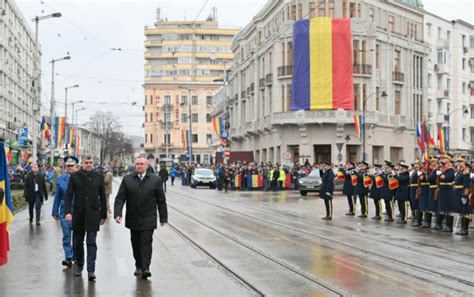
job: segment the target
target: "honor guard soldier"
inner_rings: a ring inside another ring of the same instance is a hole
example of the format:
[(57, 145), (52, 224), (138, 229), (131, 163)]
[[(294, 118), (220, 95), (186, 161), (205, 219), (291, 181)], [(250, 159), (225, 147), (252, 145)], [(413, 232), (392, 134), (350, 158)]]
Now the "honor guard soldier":
[[(432, 171), (430, 167), (431, 165), (430, 161), (428, 161), (428, 164), (423, 167), (419, 176), (419, 184), (420, 190), (419, 188), (418, 206), (419, 210), (422, 214), (422, 216), (424, 212), (424, 221), (421, 227), (424, 228), (431, 228), (432, 214), (429, 210), (429, 202), (430, 184), (428, 178)], [(435, 158), (435, 163), (437, 166), (437, 161)]]
[(389, 187), (391, 187), (390, 181), (391, 182), (393, 178), (394, 180), (393, 164), (389, 161), (384, 160), (384, 164), (385, 162), (385, 167), (384, 171), (382, 175), (384, 182), (384, 184), (382, 188), (381, 197), (384, 201), (386, 210), (386, 217), (385, 221), (392, 222), (393, 222), (393, 199), (395, 191)]
[(452, 208), (453, 204), (454, 196), (453, 184), (455, 176), (455, 171), (452, 163), (453, 155), (449, 154), (444, 155), (441, 163), (443, 167), (441, 171), (441, 175), (439, 177), (439, 197), (438, 201), (439, 211), (440, 215), (446, 217), (446, 224), (443, 230), (445, 232), (453, 232), (453, 222), (454, 218), (452, 214)]
[(418, 158), (412, 165), (412, 171), (410, 175), (410, 190), (409, 194), (410, 200), (410, 206), (412, 214), (412, 227), (418, 227), (422, 225), (423, 214), (419, 207), (419, 201), (421, 193), (421, 181), (418, 179), (421, 175), (420, 161)]
[(325, 220), (332, 220), (332, 216), (333, 208), (332, 201), (334, 189), (334, 178), (335, 178), (331, 163), (329, 162), (324, 162), (323, 165), (322, 183), (320, 189), (320, 196), (324, 201), (326, 209), (326, 216), (321, 219)]
[(375, 216), (371, 219), (377, 220), (381, 220), (382, 216), (381, 203), (381, 195), (383, 184), (383, 178), (381, 177), (382, 171), (382, 165), (378, 164), (374, 164), (374, 171), (375, 171), (373, 175), (370, 175), (372, 182), (370, 189), (369, 198), (373, 199), (373, 200), (375, 207)]
[(408, 165), (403, 161), (398, 162), (399, 168), (398, 174), (394, 177), (398, 180), (399, 185), (396, 191), (395, 195), (395, 199), (398, 204), (400, 215), (400, 220), (396, 223), (402, 224), (406, 224), (408, 220), (408, 213), (409, 195), (409, 191), (410, 175), (408, 171)]
[(456, 161), (458, 169), (457, 173), (455, 174), (454, 189), (453, 212), (458, 214), (461, 219), (461, 231), (454, 233), (457, 235), (468, 235), (469, 221), (469, 198), (471, 185), (470, 168), (466, 166), (466, 162), (463, 156), (459, 156)]
[(359, 163), (360, 169), (357, 173), (358, 181), (356, 187), (355, 185), (355, 190), (359, 198), (359, 200), (361, 204), (361, 213), (358, 217), (362, 218), (366, 218), (368, 214), (368, 188), (365, 186), (364, 181), (364, 177), (368, 176), (368, 169), (369, 165), (366, 161), (362, 161)]
[(343, 194), (347, 196), (347, 199), (349, 207), (349, 212), (345, 214), (349, 216), (353, 216), (355, 215), (354, 208), (355, 201), (354, 192), (354, 186), (352, 183), (352, 175), (355, 174), (355, 163), (351, 161), (347, 161), (345, 167), (343, 171), (344, 175)]
[(444, 218), (438, 213), (438, 206), (437, 202), (439, 194), (438, 191), (438, 181), (440, 174), (441, 176), (441, 171), (439, 167), (438, 159), (432, 158), (430, 161), (430, 173), (428, 176), (429, 188), (430, 186), (429, 192), (428, 211), (432, 214), (436, 214), (435, 225), (432, 230), (439, 230), (443, 227), (441, 225)]

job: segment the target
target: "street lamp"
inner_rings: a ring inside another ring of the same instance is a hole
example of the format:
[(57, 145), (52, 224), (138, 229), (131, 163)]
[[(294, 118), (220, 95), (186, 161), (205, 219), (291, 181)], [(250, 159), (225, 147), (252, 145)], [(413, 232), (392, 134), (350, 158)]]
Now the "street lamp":
[[(191, 99), (191, 90), (182, 86), (178, 86), (178, 88), (183, 89), (188, 91), (188, 109), (189, 135), (189, 144), (188, 142), (189, 150), (189, 159), (191, 163), (192, 161), (192, 118)], [(184, 105), (184, 103), (181, 104)]]
[[(35, 89), (34, 99), (33, 106), (33, 114), (35, 119), (39, 113), (40, 105), (40, 91), (39, 82), (41, 75), (39, 71), (38, 65), (40, 64), (39, 57), (39, 39), (38, 41), (39, 33), (39, 21), (50, 18), (57, 18), (61, 16), (61, 13), (57, 12), (52, 14), (44, 16), (36, 16), (31, 20), (35, 22), (35, 44), (37, 48), (34, 52), (34, 64), (33, 85)], [(34, 133), (32, 151), (33, 149), (33, 155), (34, 161), (36, 161), (37, 155), (37, 129), (33, 129)]]
[(54, 157), (54, 106), (55, 102), (54, 97), (54, 90), (55, 82), (54, 84), (55, 71), (54, 73), (55, 63), (57, 62), (66, 60), (70, 60), (72, 58), (68, 55), (58, 59), (53, 59), (49, 62), (52, 64), (52, 71), (51, 92), (51, 99), (50, 104), (51, 104), (50, 108), (51, 128), (52, 133), (51, 136), (51, 158), (50, 163), (53, 167)]
[(362, 138), (363, 146), (363, 160), (366, 161), (367, 161), (366, 147), (366, 118), (365, 114), (366, 108), (366, 104), (369, 98), (374, 95), (381, 93), (381, 97), (387, 97), (387, 93), (384, 91), (380, 92), (380, 90), (369, 95), (365, 98), (363, 100), (362, 110), (363, 114), (363, 140)]
[(450, 137), (451, 139), (450, 130), (451, 130), (450, 123), (450, 119), (452, 114), (457, 111), (464, 109), (463, 112), (464, 116), (465, 115), (469, 114), (469, 110), (465, 107), (463, 107), (455, 109), (448, 114), (448, 120), (447, 118), (448, 126), (448, 132), (447, 139), (448, 137), (447, 146), (447, 151), (449, 151), (450, 147)]
[(75, 111), (75, 118), (77, 124), (77, 121), (78, 115), (77, 115), (79, 111), (82, 111), (86, 109), (87, 108), (84, 107), (80, 108), (76, 110)]
[(76, 104), (83, 103), (83, 100), (78, 100), (80, 101), (76, 101), (71, 103), (72, 107), (72, 120), (71, 122), (74, 126), (74, 108)]
[(69, 87), (65, 87), (65, 114), (64, 112), (65, 116), (66, 121), (67, 119), (67, 113), (68, 97), (68, 89), (77, 88), (80, 86), (77, 84)]

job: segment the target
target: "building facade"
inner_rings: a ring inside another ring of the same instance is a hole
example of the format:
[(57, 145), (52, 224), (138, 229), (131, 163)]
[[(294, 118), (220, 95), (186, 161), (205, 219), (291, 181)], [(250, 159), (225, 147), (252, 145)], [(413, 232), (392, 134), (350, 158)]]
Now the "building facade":
[[(232, 45), (234, 56), (234, 66), (228, 80), (226, 103), (230, 125), (229, 135), (232, 143), (232, 151), (252, 150), (256, 160), (278, 162), (288, 159), (292, 162), (302, 162), (307, 159), (311, 162), (331, 161), (336, 163), (363, 159), (363, 143), (356, 135), (353, 116), (361, 114), (364, 107), (366, 111), (366, 155), (369, 162), (381, 162), (388, 159), (396, 162), (402, 159), (413, 160), (416, 154), (415, 127), (427, 110), (427, 90), (426, 85), (428, 48), (424, 42), (423, 29), (423, 10), (418, 1), (398, 1), (330, 0), (314, 1), (287, 0), (283, 1), (269, 1), (245, 28), (236, 36)], [(354, 99), (355, 110), (290, 111), (290, 105), (292, 84), (293, 24), (297, 19), (327, 16), (337, 18), (351, 18), (351, 28), (353, 41)], [(384, 91), (388, 96), (381, 96)]]
[(430, 55), (428, 61), (428, 106), (429, 124), (436, 139), (439, 128), (447, 128), (448, 139), (446, 148), (457, 154), (471, 155), (474, 138), (474, 26), (461, 20), (449, 21), (427, 12), (424, 19), (425, 25), (424, 29), (425, 40), (430, 48)]
[(79, 153), (78, 157), (80, 158), (86, 155), (90, 155), (96, 160), (100, 160), (100, 156), (101, 140), (100, 136), (94, 132), (84, 127), (79, 126), (75, 129), (80, 138), (79, 143)]
[(201, 163), (212, 163), (214, 151), (210, 146), (213, 132), (211, 120), (212, 104), (212, 97), (221, 84), (224, 73), (232, 64), (233, 55), (230, 48), (232, 39), (238, 30), (220, 28), (214, 14), (205, 21), (165, 21), (161, 19), (157, 20), (153, 28), (145, 28), (145, 61), (145, 82), (144, 86), (145, 98), (144, 147), (147, 154), (152, 153), (157, 158), (178, 158), (184, 160), (186, 155), (182, 140), (182, 131), (189, 131), (189, 117), (191, 117), (192, 132), (190, 138), (192, 145), (192, 160)]
[(28, 139), (30, 144), (39, 139), (33, 139), (39, 137), (39, 109), (40, 105), (36, 93), (39, 90), (36, 88), (38, 73), (40, 73), (39, 63), (41, 55), (39, 47), (35, 42), (35, 38), (21, 12), (14, 1), (6, 0), (0, 0), (0, 11), (1, 15), (0, 20), (0, 137), (18, 141), (19, 128), (28, 128)]

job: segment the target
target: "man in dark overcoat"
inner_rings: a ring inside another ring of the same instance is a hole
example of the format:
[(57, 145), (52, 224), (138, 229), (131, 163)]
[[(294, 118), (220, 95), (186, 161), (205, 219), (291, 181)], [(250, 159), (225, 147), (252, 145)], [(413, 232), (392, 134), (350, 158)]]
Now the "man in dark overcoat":
[(114, 209), (114, 216), (116, 223), (120, 224), (122, 220), (122, 211), (125, 204), (126, 206), (125, 227), (130, 229), (131, 235), (131, 241), (136, 269), (134, 274), (145, 279), (151, 276), (150, 268), (152, 252), (153, 231), (157, 228), (157, 209), (159, 213), (160, 226), (164, 226), (167, 222), (168, 218), (166, 200), (160, 176), (146, 172), (146, 159), (142, 156), (138, 156), (135, 161), (135, 172), (124, 177), (115, 200)]
[(41, 208), (43, 201), (48, 199), (48, 194), (44, 176), (39, 172), (38, 164), (33, 164), (30, 171), (26, 177), (24, 187), (24, 196), (29, 204), (29, 220), (30, 224), (33, 223), (34, 209), (36, 213), (36, 225), (40, 225)]
[(89, 281), (93, 281), (96, 279), (95, 272), (95, 264), (97, 252), (96, 237), (101, 225), (104, 224), (107, 217), (107, 207), (104, 178), (102, 174), (93, 169), (93, 158), (89, 155), (82, 158), (82, 168), (75, 173), (71, 174), (65, 198), (65, 220), (72, 223), (73, 237), (73, 247), (76, 258), (75, 270), (74, 272), (76, 276), (81, 276), (84, 264), (84, 237), (86, 237), (87, 253), (87, 268)]

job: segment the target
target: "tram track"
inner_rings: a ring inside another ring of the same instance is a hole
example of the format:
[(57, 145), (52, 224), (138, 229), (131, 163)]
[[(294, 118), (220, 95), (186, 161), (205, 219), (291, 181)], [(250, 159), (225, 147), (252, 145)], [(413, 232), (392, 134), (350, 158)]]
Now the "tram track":
[[(253, 253), (261, 257), (304, 279), (338, 296), (345, 296), (349, 295), (347, 292), (330, 285), (315, 276), (305, 272), (282, 260), (276, 258), (255, 247), (244, 241), (223, 232), (207, 224), (191, 215), (168, 203), (168, 208), (169, 208), (187, 218), (213, 232), (231, 241)], [(237, 278), (238, 282), (244, 285), (259, 294), (263, 294), (258, 296), (265, 296), (261, 291), (244, 279), (231, 269), (216, 258), (206, 249), (194, 241), (187, 235), (172, 225), (174, 231), (181, 235), (215, 261), (233, 276)]]
[[(265, 225), (269, 225), (273, 228), (277, 227), (303, 234), (312, 238), (322, 239), (339, 245), (352, 250), (353, 249), (363, 253), (383, 259), (402, 266), (421, 271), (430, 275), (444, 278), (467, 286), (474, 287), (474, 283), (468, 280), (460, 278), (418, 265), (390, 257), (380, 253), (360, 248), (354, 245), (320, 234), (313, 233), (286, 225), (278, 222), (283, 218), (280, 216), (275, 220), (264, 219), (245, 213), (206, 201), (191, 196), (187, 193), (182, 191), (178, 192), (173, 190), (172, 192), (182, 197), (218, 208), (229, 213), (236, 214), (242, 217), (249, 218), (257, 222), (259, 222)], [(336, 231), (344, 234), (345, 230), (336, 230), (325, 228), (322, 226), (299, 222), (300, 223), (309, 227), (316, 227), (326, 231)], [(277, 214), (262, 210), (246, 206), (244, 207), (251, 208), (257, 212), (259, 212), (271, 217), (276, 217)], [(429, 256), (436, 257), (441, 257), (439, 255), (426, 254)], [(393, 243), (381, 242), (384, 244), (393, 246)], [(454, 261), (460, 264), (465, 264), (464, 262)], [(413, 250), (409, 250), (413, 252), (420, 253), (419, 251)], [(448, 261), (453, 261), (450, 259), (444, 259)], [(293, 218), (291, 222), (295, 222)], [(289, 220), (286, 217), (285, 220)], [(404, 248), (399, 246), (398, 248)]]

